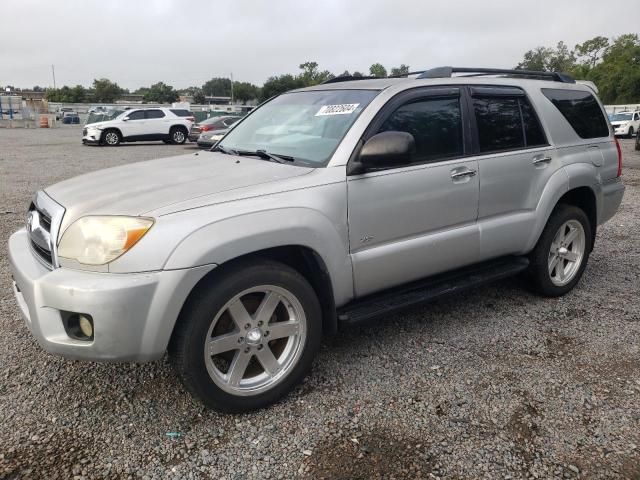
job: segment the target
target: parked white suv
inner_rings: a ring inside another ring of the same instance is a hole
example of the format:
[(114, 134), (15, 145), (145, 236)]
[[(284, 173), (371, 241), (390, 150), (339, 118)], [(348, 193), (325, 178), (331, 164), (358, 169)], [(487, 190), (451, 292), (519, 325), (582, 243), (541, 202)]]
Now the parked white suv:
[(615, 113), (609, 117), (616, 136), (626, 136), (630, 138), (640, 130), (640, 111), (631, 112), (627, 111)]
[(161, 140), (166, 143), (183, 144), (186, 140), (190, 129), (195, 120), (190, 111), (184, 109), (162, 108), (152, 108), (150, 109), (132, 109), (122, 113), (112, 120), (88, 124), (83, 130), (82, 143), (87, 144), (93, 144), (115, 146), (123, 142), (148, 141)]

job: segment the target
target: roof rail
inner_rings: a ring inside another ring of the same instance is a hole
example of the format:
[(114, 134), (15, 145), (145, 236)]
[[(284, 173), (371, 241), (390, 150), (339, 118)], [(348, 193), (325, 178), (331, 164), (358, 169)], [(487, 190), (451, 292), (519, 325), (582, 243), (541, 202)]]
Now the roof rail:
[(327, 84), (343, 82), (349, 81), (360, 80), (374, 79), (379, 78), (383, 78), (385, 77), (365, 76), (339, 76), (327, 80), (323, 82), (320, 83), (323, 84)]
[(418, 79), (433, 78), (448, 78), (452, 77), (454, 73), (466, 73), (475, 74), (472, 76), (491, 75), (504, 75), (515, 76), (534, 77), (565, 83), (575, 83), (575, 80), (569, 75), (564, 73), (513, 69), (480, 68), (443, 66), (424, 71), (417, 77)]

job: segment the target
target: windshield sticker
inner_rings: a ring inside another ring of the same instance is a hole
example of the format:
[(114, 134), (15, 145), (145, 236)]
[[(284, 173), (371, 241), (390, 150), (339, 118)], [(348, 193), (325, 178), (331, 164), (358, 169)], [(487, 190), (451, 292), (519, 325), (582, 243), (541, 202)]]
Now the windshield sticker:
[(326, 105), (322, 106), (315, 116), (341, 115), (353, 113), (359, 105), (358, 103), (354, 104), (348, 104)]

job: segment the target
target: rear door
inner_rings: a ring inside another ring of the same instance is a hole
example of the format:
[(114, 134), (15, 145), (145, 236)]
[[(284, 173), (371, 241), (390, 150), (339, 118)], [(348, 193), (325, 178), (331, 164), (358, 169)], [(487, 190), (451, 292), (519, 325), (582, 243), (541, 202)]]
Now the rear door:
[(469, 90), (474, 136), (474, 148), (479, 169), (480, 189), (478, 222), (481, 238), (481, 250), (480, 255), (482, 260), (509, 254), (520, 253), (526, 245), (535, 222), (535, 210), (548, 180), (562, 165), (556, 154), (555, 148), (549, 144), (534, 107), (523, 90), (517, 87), (487, 86), (471, 86)]
[(146, 111), (146, 116), (144, 128), (146, 137), (147, 135), (151, 139), (155, 139), (168, 134), (169, 132), (169, 125), (166, 118), (165, 112), (159, 109), (150, 109)]
[(356, 295), (361, 296), (386, 288), (476, 262), (478, 257), (479, 237), (476, 223), (479, 186), (477, 172), (477, 160), (468, 158), (469, 147), (464, 104), (458, 87), (414, 89), (394, 97), (373, 121), (363, 140), (383, 131), (403, 131), (413, 134), (417, 149), (410, 165), (398, 168), (380, 169), (348, 177), (348, 205), (349, 237)]

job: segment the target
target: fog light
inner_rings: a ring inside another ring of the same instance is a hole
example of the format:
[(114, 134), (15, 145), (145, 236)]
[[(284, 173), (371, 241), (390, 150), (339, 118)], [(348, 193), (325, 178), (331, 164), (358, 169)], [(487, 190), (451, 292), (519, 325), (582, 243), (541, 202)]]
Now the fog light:
[(89, 338), (93, 337), (93, 327), (92, 323), (90, 319), (84, 315), (79, 315), (79, 326), (80, 330), (85, 336)]

